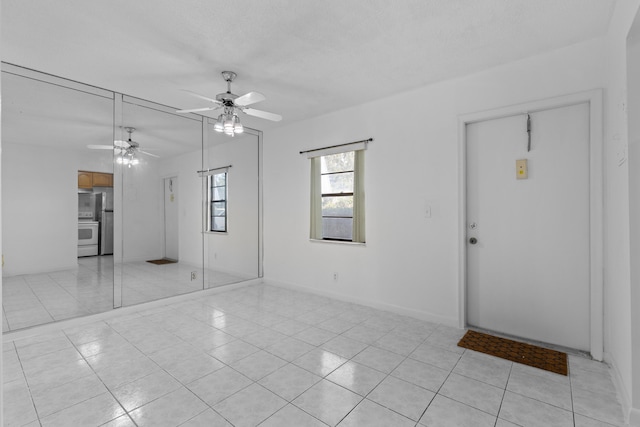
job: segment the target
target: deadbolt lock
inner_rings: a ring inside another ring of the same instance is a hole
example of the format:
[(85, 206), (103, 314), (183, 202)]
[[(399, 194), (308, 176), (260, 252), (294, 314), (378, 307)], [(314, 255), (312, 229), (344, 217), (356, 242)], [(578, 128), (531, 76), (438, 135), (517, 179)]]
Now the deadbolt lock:
[(478, 241), (477, 238), (473, 237), (472, 236), (469, 240), (469, 242), (470, 244), (475, 245), (477, 242)]

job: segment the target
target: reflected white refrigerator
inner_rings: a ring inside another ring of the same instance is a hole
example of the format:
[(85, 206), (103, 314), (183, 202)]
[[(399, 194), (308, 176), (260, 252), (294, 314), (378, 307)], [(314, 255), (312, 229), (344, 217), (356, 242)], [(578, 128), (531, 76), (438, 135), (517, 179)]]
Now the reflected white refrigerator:
[(113, 236), (114, 224), (113, 201), (113, 192), (110, 187), (103, 192), (95, 194), (96, 198), (96, 202), (95, 206), (97, 219), (100, 224), (100, 234), (99, 243), (100, 255), (109, 255), (113, 254)]

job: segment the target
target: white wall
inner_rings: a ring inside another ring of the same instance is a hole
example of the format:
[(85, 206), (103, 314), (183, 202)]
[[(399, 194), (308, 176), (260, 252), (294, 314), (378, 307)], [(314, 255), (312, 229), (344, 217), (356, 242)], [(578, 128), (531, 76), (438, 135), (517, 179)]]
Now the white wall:
[(99, 152), (79, 152), (26, 145), (13, 144), (3, 141), (2, 187), (3, 207), (3, 231), (2, 235), (5, 260), (2, 276), (10, 276), (75, 268), (77, 264), (77, 170), (85, 170), (110, 172), (111, 159), (109, 153)]
[[(628, 121), (628, 139), (629, 200), (629, 218), (640, 218), (640, 181), (633, 172), (640, 166), (640, 123), (637, 119), (640, 115), (640, 12), (636, 3), (636, 13), (627, 42), (627, 52), (628, 116), (623, 117)], [(630, 417), (631, 425), (640, 426), (640, 309), (640, 262), (640, 224), (635, 220), (629, 222), (630, 228), (630, 259), (634, 261), (630, 262), (630, 290), (629, 307), (631, 318), (630, 322), (631, 344), (631, 398), (631, 405)]]
[(3, 148), (2, 188), (3, 202), (3, 244), (5, 259), (4, 276), (66, 269), (75, 267), (77, 263), (77, 170), (72, 167), (73, 162), (66, 152), (4, 143)]
[(605, 326), (605, 358), (613, 367), (622, 397), (623, 403), (629, 410), (632, 394), (631, 311), (629, 216), (629, 175), (627, 123), (626, 110), (627, 106), (626, 38), (633, 19), (640, 4), (639, 0), (627, 0), (617, 3), (610, 24), (606, 42), (605, 54), (602, 61), (606, 65), (605, 128), (605, 151), (604, 155), (605, 187), (605, 246), (604, 250), (605, 258)]
[(248, 278), (258, 277), (258, 148), (257, 136), (246, 134), (240, 137), (226, 138), (226, 142), (209, 146), (205, 158), (205, 169), (233, 165), (228, 171), (227, 195), (227, 233), (206, 233), (205, 240), (207, 251), (206, 260), (210, 269), (233, 274)]
[[(265, 279), (389, 308), (452, 325), (458, 324), (458, 115), (602, 87), (603, 83), (603, 40), (598, 39), (502, 66), (470, 76), (433, 85), (288, 126), (264, 132), (265, 230)], [(307, 158), (298, 154), (301, 150), (375, 137), (366, 153), (366, 194), (367, 246), (358, 246), (309, 241), (309, 167)], [(432, 218), (425, 218), (425, 205), (431, 205)], [(339, 281), (333, 281), (333, 272), (338, 272)]]
[[(2, 200), (3, 196), (2, 187), (2, 162), (3, 158), (2, 153), (2, 132), (1, 119), (0, 121), (0, 254), (4, 254), (3, 250), (3, 246), (2, 219), (3, 221), (2, 212)], [(0, 341), (0, 366), (4, 366), (3, 362), (3, 358), (4, 350), (2, 341)], [(0, 274), (0, 306), (3, 302), (2, 291), (2, 274)], [(3, 421), (3, 410), (4, 404), (0, 406), (0, 425)], [(3, 390), (0, 387), (0, 401), (4, 402)], [(2, 91), (0, 87), (0, 105), (2, 105)], [(4, 261), (3, 258), (1, 265), (4, 270)], [(0, 368), (0, 372), (2, 372), (2, 368)], [(3, 324), (4, 327), (4, 321)]]

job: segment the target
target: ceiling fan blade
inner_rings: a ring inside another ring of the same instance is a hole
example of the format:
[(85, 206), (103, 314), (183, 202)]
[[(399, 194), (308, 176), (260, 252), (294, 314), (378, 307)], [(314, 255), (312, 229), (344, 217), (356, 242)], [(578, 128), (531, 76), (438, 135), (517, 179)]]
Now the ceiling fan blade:
[(213, 107), (209, 107), (190, 109), (180, 110), (176, 110), (176, 113), (189, 113), (206, 111), (215, 110), (221, 108), (221, 106), (211, 106)]
[(264, 95), (258, 92), (250, 92), (237, 98), (233, 101), (235, 105), (242, 106), (246, 106), (263, 101), (267, 98)]
[(161, 156), (159, 156), (154, 154), (138, 149), (137, 151), (143, 154), (158, 158)]
[(274, 121), (280, 121), (282, 120), (282, 116), (277, 114), (272, 113), (254, 109), (250, 108), (246, 108), (242, 110), (244, 111), (243, 112), (249, 115), (269, 120)]
[(114, 148), (113, 146), (107, 145), (87, 145), (87, 148), (92, 149), (97, 149), (110, 150)]
[(184, 88), (182, 91), (186, 92), (195, 97), (212, 102), (216, 104), (221, 104), (221, 102), (213, 98), (206, 97), (204, 96), (188, 90), (184, 90)]
[(119, 140), (115, 140), (114, 142), (114, 146), (118, 147), (122, 147), (127, 148), (131, 145), (128, 141)]

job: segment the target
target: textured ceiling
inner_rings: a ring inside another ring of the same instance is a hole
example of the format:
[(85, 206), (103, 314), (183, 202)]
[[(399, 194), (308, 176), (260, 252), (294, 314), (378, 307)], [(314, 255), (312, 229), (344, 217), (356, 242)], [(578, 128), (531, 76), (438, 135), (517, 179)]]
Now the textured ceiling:
[[(239, 73), (232, 90), (238, 95), (253, 90), (263, 92), (268, 99), (254, 107), (284, 115), (283, 124), (369, 101), (431, 83), (462, 75), (605, 35), (615, 0), (336, 0), (318, 1), (296, 0), (134, 0), (57, 0), (2, 0), (1, 21), (2, 60), (8, 62), (180, 108), (202, 107), (207, 103), (185, 94), (184, 89), (211, 96), (227, 89), (219, 73), (225, 69)], [(245, 116), (245, 124), (260, 129), (267, 129), (278, 124)]]

